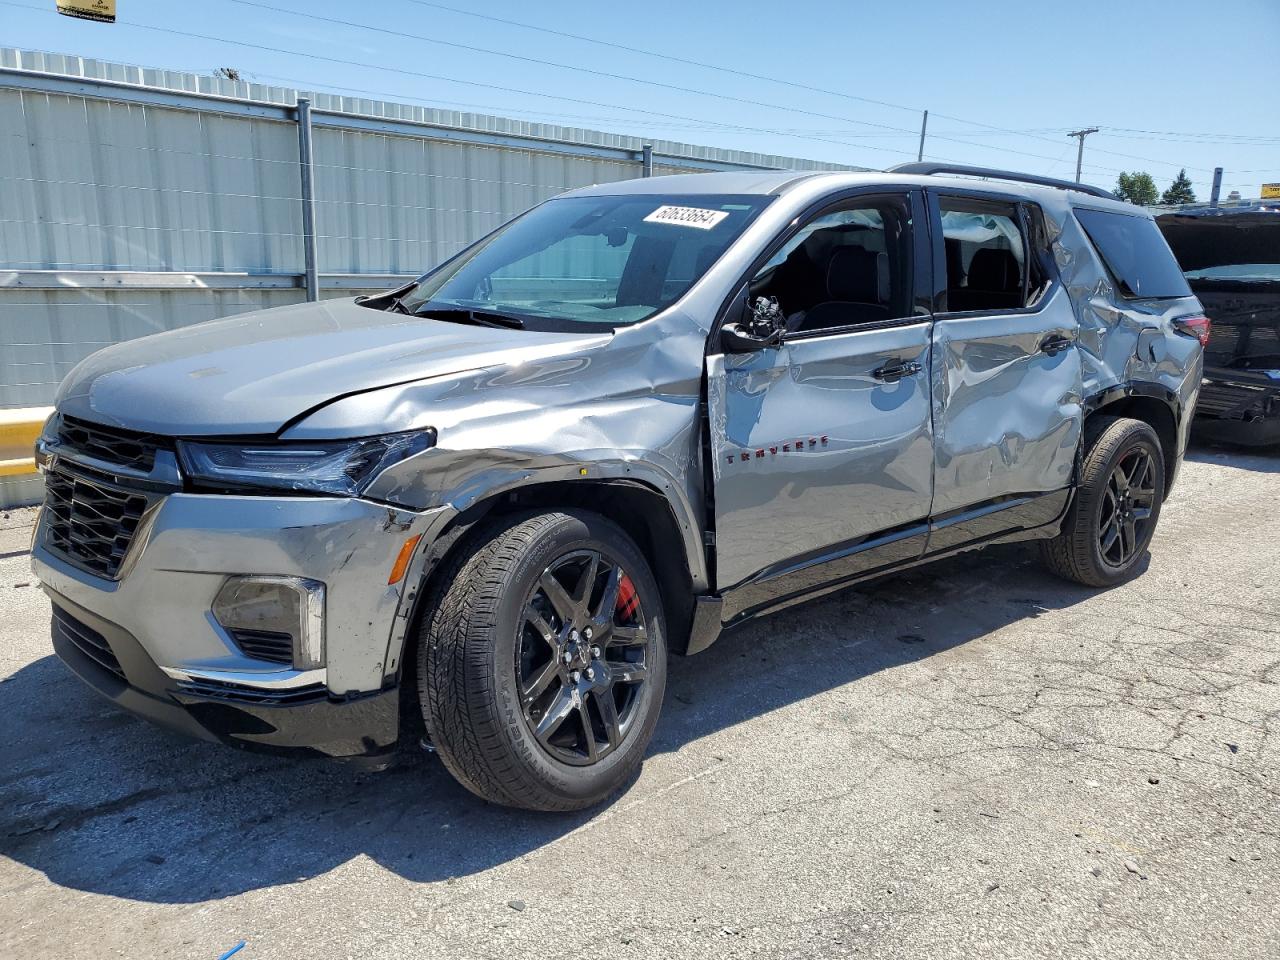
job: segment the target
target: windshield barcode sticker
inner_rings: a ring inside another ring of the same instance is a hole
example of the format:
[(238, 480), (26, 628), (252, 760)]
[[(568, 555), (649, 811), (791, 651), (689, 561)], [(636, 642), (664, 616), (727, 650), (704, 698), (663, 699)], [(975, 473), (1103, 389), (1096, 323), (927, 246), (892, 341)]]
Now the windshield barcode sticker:
[(730, 214), (726, 211), (719, 211), (699, 208), (665, 205), (660, 207), (644, 218), (645, 222), (661, 223), (685, 226), (706, 230), (712, 229)]

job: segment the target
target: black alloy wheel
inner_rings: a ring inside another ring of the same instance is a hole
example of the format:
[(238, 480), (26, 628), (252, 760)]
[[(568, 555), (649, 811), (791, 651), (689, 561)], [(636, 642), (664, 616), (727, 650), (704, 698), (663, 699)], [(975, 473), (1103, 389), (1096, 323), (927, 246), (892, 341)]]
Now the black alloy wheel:
[(1155, 500), (1157, 493), (1153, 485), (1154, 471), (1152, 452), (1145, 446), (1137, 446), (1130, 449), (1115, 465), (1109, 477), (1104, 493), (1098, 533), (1099, 551), (1103, 561), (1114, 567), (1124, 567), (1129, 563), (1147, 539), (1148, 526), (1152, 521)]
[(649, 675), (650, 643), (636, 586), (620, 562), (599, 551), (587, 549), (568, 553), (547, 566), (526, 598), (516, 646), (516, 668), (525, 720), (538, 743), (555, 759), (571, 764), (594, 764), (621, 746), (636, 725), (638, 696)]
[(1081, 459), (1075, 489), (1057, 535), (1041, 542), (1041, 556), (1051, 571), (1067, 579), (1092, 587), (1113, 587), (1140, 572), (1158, 522), (1165, 491), (1165, 452), (1153, 426), (1138, 419), (1096, 414), (1085, 421), (1081, 445)]
[(462, 785), (491, 802), (537, 810), (573, 810), (591, 806), (621, 789), (638, 771), (657, 722), (664, 694), (667, 659), (663, 597), (644, 553), (618, 524), (592, 511), (568, 509), (498, 515), (478, 524), (459, 543), (434, 576), (426, 598), (417, 651), (419, 700), (426, 729), (442, 762)]

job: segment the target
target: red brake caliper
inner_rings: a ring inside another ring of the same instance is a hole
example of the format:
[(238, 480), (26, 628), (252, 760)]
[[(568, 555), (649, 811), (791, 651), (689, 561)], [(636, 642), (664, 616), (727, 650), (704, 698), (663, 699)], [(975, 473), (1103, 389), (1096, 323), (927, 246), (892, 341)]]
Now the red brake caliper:
[(616, 618), (625, 623), (631, 620), (638, 609), (638, 596), (632, 580), (627, 574), (623, 573), (619, 584), (619, 588), (615, 611)]

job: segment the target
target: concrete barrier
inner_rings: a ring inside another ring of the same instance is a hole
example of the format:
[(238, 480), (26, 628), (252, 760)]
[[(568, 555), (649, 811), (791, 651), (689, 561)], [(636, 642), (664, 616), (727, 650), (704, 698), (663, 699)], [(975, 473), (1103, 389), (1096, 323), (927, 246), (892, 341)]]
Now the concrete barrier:
[(33, 408), (0, 409), (0, 477), (22, 476), (36, 473), (33, 453), (33, 448), (44, 424), (53, 411), (54, 407), (37, 407)]

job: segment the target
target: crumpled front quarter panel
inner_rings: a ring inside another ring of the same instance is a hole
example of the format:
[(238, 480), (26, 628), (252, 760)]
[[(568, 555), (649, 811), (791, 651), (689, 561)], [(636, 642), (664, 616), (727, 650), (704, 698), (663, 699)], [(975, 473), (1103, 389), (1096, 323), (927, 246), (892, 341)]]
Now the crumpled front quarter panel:
[(704, 331), (677, 314), (652, 323), (664, 326), (661, 333), (648, 323), (624, 329), (580, 352), (495, 366), (367, 392), (334, 401), (286, 433), (285, 438), (309, 439), (435, 428), (436, 446), (383, 472), (364, 495), (419, 510), (445, 506), (458, 513), (488, 498), (546, 481), (629, 480), (645, 484), (666, 497), (685, 538), (696, 588), (706, 587), (700, 547), (703, 521), (693, 505), (702, 501), (699, 407)]

